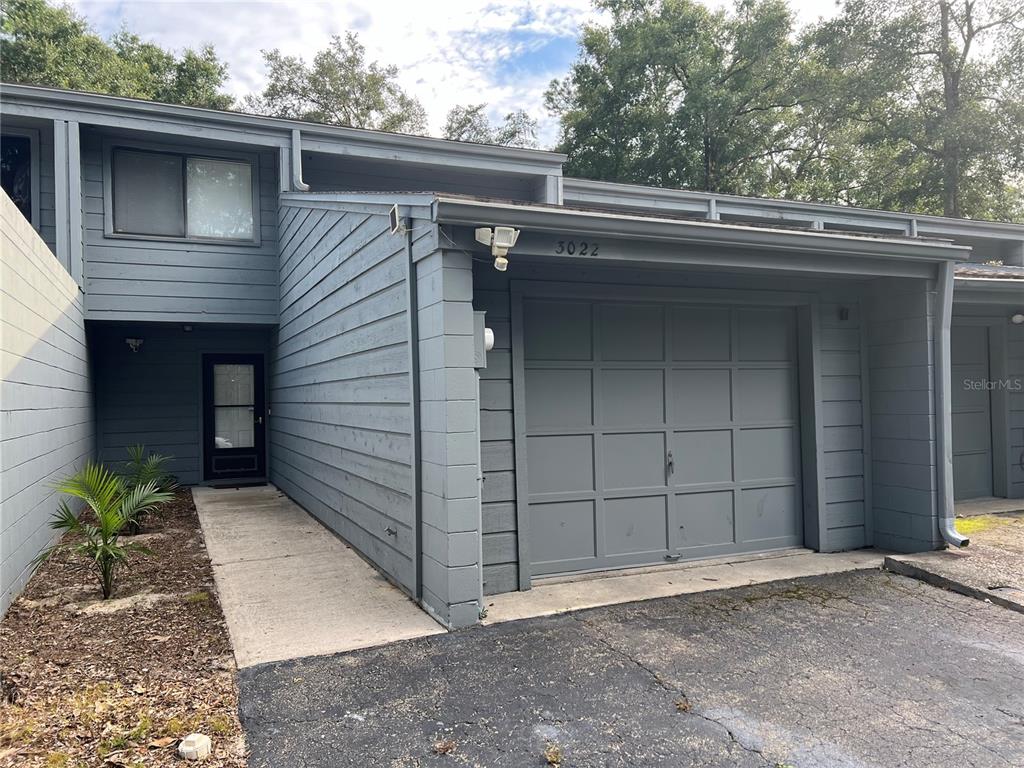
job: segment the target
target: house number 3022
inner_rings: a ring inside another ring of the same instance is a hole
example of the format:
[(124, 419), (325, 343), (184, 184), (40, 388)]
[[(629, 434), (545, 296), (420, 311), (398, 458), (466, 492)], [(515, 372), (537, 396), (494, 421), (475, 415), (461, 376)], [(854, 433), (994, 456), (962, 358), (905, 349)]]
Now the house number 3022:
[(557, 240), (555, 247), (554, 254), (582, 255), (580, 256), (598, 256), (599, 244), (594, 242), (569, 240)]

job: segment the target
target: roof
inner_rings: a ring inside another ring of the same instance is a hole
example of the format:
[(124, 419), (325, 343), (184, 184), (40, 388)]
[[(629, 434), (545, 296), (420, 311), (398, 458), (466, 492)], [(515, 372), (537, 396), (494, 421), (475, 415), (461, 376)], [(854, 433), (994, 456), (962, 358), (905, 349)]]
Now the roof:
[(438, 162), (448, 157), (479, 161), (490, 160), (506, 166), (520, 165), (527, 171), (560, 175), (565, 155), (548, 151), (463, 142), (249, 114), (240, 112), (169, 104), (145, 100), (47, 87), (0, 83), (0, 107), (5, 113), (49, 118), (76, 119), (82, 123), (173, 132), (176, 126), (190, 126), (204, 136), (248, 143), (287, 147), (292, 131), (301, 130), (304, 150), (330, 151), (330, 144), (354, 145), (376, 152), (377, 156), (397, 160), (408, 159), (409, 154)]
[[(1017, 280), (1024, 281), (1024, 267), (984, 264), (965, 263), (956, 265), (955, 272), (955, 278), (994, 280)], [(1023, 284), (1020, 290), (1024, 290)]]
[(953, 238), (986, 238), (1024, 242), (1024, 224), (952, 218), (803, 201), (763, 198), (598, 181), (566, 177), (562, 182), (565, 201), (608, 208), (643, 209), (692, 214), (712, 218), (756, 219), (803, 226), (822, 225), (826, 228), (860, 227), (879, 231)]

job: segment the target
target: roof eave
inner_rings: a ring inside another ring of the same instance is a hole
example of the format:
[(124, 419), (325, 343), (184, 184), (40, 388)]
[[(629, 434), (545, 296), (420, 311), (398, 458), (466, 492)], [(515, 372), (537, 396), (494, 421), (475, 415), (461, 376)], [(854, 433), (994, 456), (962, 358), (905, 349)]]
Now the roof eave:
[(434, 203), (434, 220), (439, 223), (472, 226), (500, 225), (520, 227), (532, 230), (597, 234), (612, 237), (781, 251), (822, 253), (932, 261), (962, 261), (970, 251), (970, 247), (954, 245), (948, 242), (868, 237), (828, 232), (789, 230), (709, 222), (638, 216), (609, 212), (587, 211), (565, 208), (505, 204), (438, 196)]
[(188, 120), (201, 123), (251, 129), (268, 134), (278, 135), (298, 129), (307, 136), (372, 146), (429, 150), (465, 157), (485, 157), (507, 161), (517, 160), (525, 164), (547, 168), (549, 173), (560, 175), (565, 155), (544, 150), (497, 146), (331, 125), (198, 107), (175, 105), (159, 102), (37, 86), (0, 83), (0, 102), (39, 103), (83, 108), (114, 115), (139, 115)]

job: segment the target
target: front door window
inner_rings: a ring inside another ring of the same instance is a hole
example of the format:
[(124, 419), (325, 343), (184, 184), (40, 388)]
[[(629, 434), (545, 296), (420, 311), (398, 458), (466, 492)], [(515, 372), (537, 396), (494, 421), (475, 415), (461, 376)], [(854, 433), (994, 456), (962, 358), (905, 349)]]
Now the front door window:
[(250, 364), (214, 364), (214, 377), (215, 448), (250, 448), (254, 446), (255, 406), (254, 389), (254, 366)]

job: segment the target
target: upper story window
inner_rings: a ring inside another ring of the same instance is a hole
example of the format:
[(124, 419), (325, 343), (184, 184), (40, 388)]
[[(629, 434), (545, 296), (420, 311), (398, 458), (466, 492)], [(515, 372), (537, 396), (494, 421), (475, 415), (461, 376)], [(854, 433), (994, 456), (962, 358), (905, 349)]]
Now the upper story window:
[(174, 238), (255, 241), (253, 166), (248, 160), (225, 159), (122, 148), (114, 148), (112, 156), (113, 233)]
[(28, 130), (4, 131), (0, 137), (0, 185), (28, 221), (37, 225), (38, 207), (38, 175), (37, 132)]

